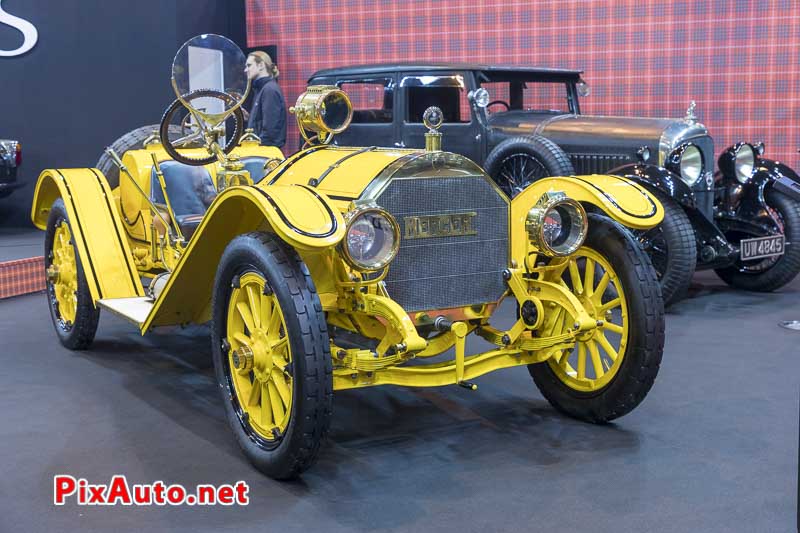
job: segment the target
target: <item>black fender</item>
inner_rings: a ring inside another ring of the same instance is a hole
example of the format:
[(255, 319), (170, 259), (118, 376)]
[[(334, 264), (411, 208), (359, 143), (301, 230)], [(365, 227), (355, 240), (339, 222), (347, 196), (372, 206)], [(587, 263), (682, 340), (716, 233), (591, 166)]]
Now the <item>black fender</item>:
[(624, 177), (633, 181), (652, 191), (658, 191), (673, 199), (683, 206), (693, 209), (697, 208), (695, 196), (690, 187), (683, 182), (680, 178), (665, 168), (650, 164), (636, 163), (621, 166), (608, 171), (608, 174)]
[[(790, 167), (778, 161), (760, 158), (760, 164), (757, 174), (768, 174), (764, 188), (771, 186), (782, 192), (796, 201), (800, 202), (800, 176)], [(763, 188), (760, 193), (763, 199)]]
[(691, 188), (682, 181), (679, 176), (662, 167), (644, 163), (635, 163), (621, 166), (611, 170), (607, 173), (624, 177), (641, 185), (649, 191), (659, 192), (673, 199), (683, 208), (692, 224), (695, 234), (698, 256), (698, 267), (708, 268), (702, 263), (715, 264), (721, 261), (726, 265), (736, 250), (731, 247), (717, 224), (698, 208), (695, 195)]
[(766, 188), (774, 187), (796, 201), (800, 201), (800, 176), (792, 169), (786, 165), (777, 161), (759, 157), (757, 166), (751, 178), (744, 184), (740, 184), (734, 176), (722, 173), (722, 181), (725, 185), (725, 191), (720, 211), (721, 216), (720, 225), (725, 229), (733, 229), (733, 226), (742, 224), (759, 226), (762, 230), (768, 233), (778, 231), (777, 223), (767, 208), (765, 197)]

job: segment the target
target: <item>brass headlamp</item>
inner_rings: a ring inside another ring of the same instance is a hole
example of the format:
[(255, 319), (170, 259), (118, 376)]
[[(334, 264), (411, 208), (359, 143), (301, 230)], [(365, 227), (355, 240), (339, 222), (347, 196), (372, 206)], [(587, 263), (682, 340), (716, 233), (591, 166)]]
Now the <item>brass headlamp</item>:
[(566, 256), (575, 252), (584, 242), (588, 229), (588, 221), (586, 213), (582, 205), (575, 200), (567, 197), (562, 191), (547, 191), (530, 210), (526, 218), (526, 228), (531, 243), (542, 253), (547, 256), (556, 257)]
[[(329, 144), (334, 134), (344, 131), (350, 124), (353, 112), (351, 103), (346, 93), (335, 86), (309, 86), (306, 91), (299, 96), (295, 106), (289, 109), (290, 113), (295, 114), (301, 134), (307, 143), (316, 143)], [(308, 137), (308, 132), (315, 132), (315, 135)]]

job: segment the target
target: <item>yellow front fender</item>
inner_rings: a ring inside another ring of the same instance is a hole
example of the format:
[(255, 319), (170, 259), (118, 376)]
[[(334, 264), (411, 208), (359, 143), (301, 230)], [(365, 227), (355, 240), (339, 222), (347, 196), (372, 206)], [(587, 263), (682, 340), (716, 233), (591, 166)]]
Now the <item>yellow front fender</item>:
[(46, 229), (51, 207), (58, 198), (63, 199), (72, 230), (72, 238), (83, 268), (89, 290), (93, 300), (143, 296), (143, 289), (125, 235), (125, 231), (115, 207), (111, 190), (102, 173), (96, 169), (81, 168), (77, 169), (49, 169), (42, 172), (36, 186), (31, 211), (33, 224), (40, 229)]
[(187, 323), (201, 323), (209, 319), (213, 282), (222, 253), (230, 241), (237, 236), (252, 231), (269, 231), (302, 253), (334, 246), (344, 237), (345, 225), (343, 217), (323, 194), (307, 187), (287, 185), (283, 186), (250, 186), (234, 187), (221, 193), (206, 213), (149, 317), (142, 326), (142, 334), (153, 326)]
[(512, 258), (520, 258), (525, 256), (528, 240), (525, 230), (525, 221), (529, 210), (545, 192), (564, 192), (567, 197), (596, 206), (601, 209), (610, 217), (624, 226), (634, 229), (649, 229), (661, 223), (664, 215), (663, 206), (652, 194), (634, 182), (622, 177), (607, 175), (593, 175), (589, 176), (557, 177), (539, 180), (528, 187), (511, 201), (512, 253)]

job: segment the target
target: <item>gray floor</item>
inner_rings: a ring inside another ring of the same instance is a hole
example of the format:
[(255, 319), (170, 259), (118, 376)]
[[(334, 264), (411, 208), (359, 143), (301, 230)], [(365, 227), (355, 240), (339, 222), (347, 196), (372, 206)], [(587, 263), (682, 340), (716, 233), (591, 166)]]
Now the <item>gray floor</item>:
[(44, 238), (45, 232), (31, 227), (26, 229), (16, 228), (0, 228), (0, 263), (13, 260), (29, 258), (43, 255)]
[[(652, 393), (638, 409), (611, 426), (592, 426), (559, 416), (540, 396), (524, 369), (509, 369), (479, 378), (476, 393), (456, 387), (414, 390), (391, 387), (336, 393), (332, 436), (317, 465), (298, 482), (280, 484), (262, 476), (243, 459), (227, 427), (211, 370), (204, 329), (168, 330), (141, 339), (130, 325), (104, 314), (93, 350), (74, 354), (57, 345), (42, 294), (0, 301), (0, 333), (3, 367), (0, 377), (0, 455), (0, 531), (459, 531), (676, 531), (795, 531), (800, 333), (776, 327), (780, 320), (800, 317), (800, 279), (777, 295), (750, 294), (729, 290), (711, 274), (702, 274), (692, 298), (676, 306), (668, 317), (667, 345), (661, 372)], [(99, 484), (124, 473), (131, 483), (229, 483), (245, 479), (251, 486), (249, 507), (53, 507), (53, 474), (67, 473)]]

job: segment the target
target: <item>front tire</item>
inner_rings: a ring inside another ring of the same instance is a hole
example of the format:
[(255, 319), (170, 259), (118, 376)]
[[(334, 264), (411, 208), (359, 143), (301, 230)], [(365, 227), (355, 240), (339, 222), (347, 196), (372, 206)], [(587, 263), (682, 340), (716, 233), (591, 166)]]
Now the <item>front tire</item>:
[[(554, 272), (549, 280), (569, 287), (591, 314), (604, 323), (588, 336), (578, 340), (572, 349), (555, 355), (547, 361), (527, 366), (531, 376), (544, 397), (559, 411), (575, 418), (596, 423), (604, 423), (625, 415), (641, 403), (653, 385), (662, 359), (665, 326), (662, 297), (655, 272), (647, 256), (628, 232), (606, 217), (590, 213), (590, 228), (585, 244), (565, 264), (565, 268)], [(573, 318), (563, 313), (564, 317), (555, 317), (553, 334), (565, 332), (572, 326)]]
[(99, 320), (100, 311), (94, 305), (85, 276), (82, 263), (75, 248), (73, 236), (73, 228), (69, 220), (63, 200), (59, 198), (52, 205), (47, 224), (44, 250), (47, 299), (52, 321), (60, 342), (67, 348), (73, 350), (83, 350), (88, 348), (94, 340)]
[[(765, 199), (767, 204), (777, 215), (782, 224), (786, 245), (785, 253), (776, 260), (768, 258), (761, 261), (750, 261), (743, 263), (737, 260), (736, 264), (728, 267), (715, 270), (719, 277), (729, 285), (735, 288), (759, 292), (772, 292), (784, 286), (793, 280), (800, 271), (800, 204), (779, 191), (770, 188), (765, 193)], [(732, 242), (739, 242), (744, 238), (756, 236), (737, 234), (725, 236)]]
[(222, 393), (227, 419), (244, 453), (256, 468), (274, 479), (289, 479), (297, 476), (313, 464), (329, 429), (332, 409), (332, 367), (326, 322), (320, 301), (307, 268), (295, 251), (270, 234), (255, 232), (236, 237), (225, 249), (217, 272), (213, 294), (212, 353), (216, 376)]
[(696, 268), (697, 248), (694, 229), (685, 211), (676, 201), (663, 194), (651, 192), (662, 204), (664, 211), (664, 218), (661, 224), (649, 230), (635, 232), (636, 237), (650, 258), (659, 280), (665, 308), (682, 299), (686, 296)]

